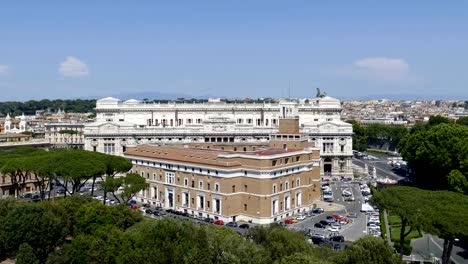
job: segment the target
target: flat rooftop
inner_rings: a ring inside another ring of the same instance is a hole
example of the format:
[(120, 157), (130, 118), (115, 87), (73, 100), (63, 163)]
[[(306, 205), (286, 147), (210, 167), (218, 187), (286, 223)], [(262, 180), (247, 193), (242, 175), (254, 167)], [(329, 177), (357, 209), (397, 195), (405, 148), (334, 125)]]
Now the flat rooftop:
[(236, 160), (226, 161), (225, 157), (220, 158), (225, 155), (234, 155), (251, 156), (252, 158), (270, 156), (281, 154), (285, 154), (300, 151), (299, 149), (261, 149), (257, 151), (235, 151), (207, 148), (188, 147), (174, 146), (170, 146), (140, 145), (133, 148), (129, 148), (125, 151), (125, 155), (145, 157), (151, 158), (185, 162), (227, 167), (241, 166), (242, 164)]

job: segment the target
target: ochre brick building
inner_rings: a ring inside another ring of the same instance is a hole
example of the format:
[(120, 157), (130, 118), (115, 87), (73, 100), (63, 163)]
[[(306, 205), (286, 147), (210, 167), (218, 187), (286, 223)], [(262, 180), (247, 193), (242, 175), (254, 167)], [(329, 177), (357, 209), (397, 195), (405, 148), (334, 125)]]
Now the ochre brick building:
[(210, 217), (227, 221), (250, 221), (261, 224), (271, 223), (313, 208), (315, 200), (320, 197), (320, 162), (319, 149), (314, 147), (305, 135), (299, 133), (297, 118), (280, 120), (280, 133), (270, 135), (270, 145), (233, 143), (204, 143), (175, 146), (140, 145), (126, 150), (125, 156), (134, 163), (132, 171), (138, 173), (147, 179), (150, 186), (137, 197), (140, 201), (204, 217)]

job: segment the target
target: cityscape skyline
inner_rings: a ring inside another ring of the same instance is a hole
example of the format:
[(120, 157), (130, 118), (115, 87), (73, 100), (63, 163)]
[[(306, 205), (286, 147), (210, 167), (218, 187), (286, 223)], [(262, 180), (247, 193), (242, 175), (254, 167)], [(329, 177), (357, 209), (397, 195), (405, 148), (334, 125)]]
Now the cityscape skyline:
[(135, 5), (124, 3), (83, 1), (74, 4), (49, 1), (30, 3), (17, 1), (2, 4), (0, 10), (0, 32), (3, 37), (0, 53), (0, 101), (54, 98), (92, 98), (154, 92), (177, 95), (238, 98), (279, 97), (314, 97), (316, 87), (339, 99), (380, 99), (395, 96), (406, 99), (468, 99), (466, 85), (468, 78), (462, 71), (467, 68), (468, 55), (464, 50), (468, 43), (466, 28), (468, 20), (463, 13), (468, 4), (460, 1), (449, 5), (430, 1), (422, 4), (399, 1), (386, 4), (369, 2), (332, 4), (301, 1), (287, 6), (277, 2), (263, 1), (242, 4), (203, 2), (191, 3), (175, 2), (168, 4), (145, 1)]

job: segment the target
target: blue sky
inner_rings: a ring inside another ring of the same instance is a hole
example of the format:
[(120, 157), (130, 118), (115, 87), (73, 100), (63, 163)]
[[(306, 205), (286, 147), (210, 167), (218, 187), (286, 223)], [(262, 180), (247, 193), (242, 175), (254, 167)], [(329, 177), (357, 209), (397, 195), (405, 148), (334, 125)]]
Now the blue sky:
[(122, 93), (152, 91), (193, 95), (207, 95), (234, 97), (287, 97), (289, 86), (293, 97), (314, 97), (316, 86), (337, 98), (362, 97), (403, 94), (468, 99), (468, 1), (322, 1), (84, 1), (31, 1), (12, 0), (0, 2), (0, 101), (51, 98), (68, 98), (115, 95)]

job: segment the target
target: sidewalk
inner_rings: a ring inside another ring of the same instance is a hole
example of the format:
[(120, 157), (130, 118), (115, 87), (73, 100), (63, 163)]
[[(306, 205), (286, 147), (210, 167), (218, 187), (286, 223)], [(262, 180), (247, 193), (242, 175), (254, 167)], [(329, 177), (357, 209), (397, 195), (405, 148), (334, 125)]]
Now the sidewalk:
[(390, 246), (393, 246), (393, 244), (391, 240), (391, 231), (389, 227), (388, 220), (388, 215), (385, 209), (384, 211), (384, 221), (386, 232), (386, 238)]
[(316, 207), (323, 208), (325, 212), (326, 211), (340, 211), (345, 209), (345, 207), (346, 206), (335, 203), (325, 202), (320, 200), (316, 200), (312, 203), (316, 205)]

